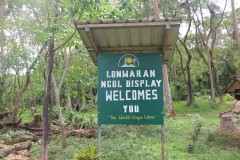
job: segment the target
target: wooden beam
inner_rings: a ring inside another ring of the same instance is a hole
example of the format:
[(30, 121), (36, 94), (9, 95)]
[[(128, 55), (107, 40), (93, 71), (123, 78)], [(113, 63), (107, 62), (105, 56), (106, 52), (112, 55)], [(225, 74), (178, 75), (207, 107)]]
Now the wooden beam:
[(170, 24), (166, 24), (166, 29), (165, 30), (163, 43), (162, 50), (163, 58), (167, 47), (168, 37), (169, 39), (170, 28)]
[[(108, 47), (100, 48), (101, 52), (115, 52), (120, 51), (118, 52), (125, 51), (160, 51), (162, 50), (162, 46), (150, 46), (152, 47), (144, 46), (146, 47), (142, 46), (144, 47)], [(165, 50), (173, 50), (173, 46), (169, 45), (167, 46), (166, 46)], [(94, 48), (88, 48), (87, 50), (90, 52), (94, 51)]]
[(98, 56), (98, 48), (94, 39), (92, 35), (89, 27), (85, 27), (85, 32), (86, 32), (89, 39), (94, 49), (94, 50)]
[(96, 66), (97, 66), (98, 61), (98, 57), (96, 53), (94, 51), (90, 52), (89, 50), (89, 54), (93, 61)]
[(89, 24), (83, 23), (77, 24), (77, 28), (80, 29), (84, 29), (88, 27), (88, 28), (95, 29), (111, 29), (122, 28), (120, 29), (129, 28), (146, 28), (159, 27), (163, 27), (167, 24), (171, 25), (171, 27), (179, 27), (180, 25), (180, 21), (161, 21), (159, 22), (150, 22), (134, 23), (114, 23), (98, 24), (100, 23), (94, 24)]

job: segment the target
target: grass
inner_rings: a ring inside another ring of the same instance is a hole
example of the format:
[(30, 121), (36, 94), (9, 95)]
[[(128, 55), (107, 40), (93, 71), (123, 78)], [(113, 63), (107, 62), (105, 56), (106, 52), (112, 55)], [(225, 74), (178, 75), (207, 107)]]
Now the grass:
[[(240, 159), (239, 149), (222, 145), (213, 141), (208, 141), (209, 135), (212, 135), (217, 128), (219, 128), (219, 113), (228, 110), (232, 103), (218, 104), (213, 104), (206, 99), (202, 100), (196, 99), (197, 106), (191, 108), (186, 106), (186, 102), (174, 102), (174, 108), (179, 115), (175, 117), (165, 117), (165, 159), (170, 160), (216, 160), (214, 159), (223, 160), (229, 159), (236, 160)], [(159, 125), (148, 125), (150, 126), (141, 125), (138, 130), (124, 125), (119, 125), (115, 126), (102, 126), (102, 137), (101, 150), (103, 153), (102, 160), (143, 160), (147, 159), (152, 160), (159, 160), (161, 156), (161, 129)], [(72, 158), (78, 149), (85, 149), (89, 146), (97, 146), (97, 138), (90, 138), (92, 139), (69, 137), (67, 140), (67, 148), (62, 150), (60, 136), (51, 136), (49, 151), (49, 160), (68, 160)], [(188, 152), (188, 145), (192, 143), (190, 134), (194, 132), (195, 125), (200, 122), (203, 124), (199, 138), (195, 145), (193, 154)], [(42, 144), (40, 140), (39, 142), (33, 144), (31, 151), (31, 155), (34, 157), (40, 157)], [(87, 118), (90, 115), (84, 112), (84, 114)], [(96, 117), (96, 111), (91, 113)], [(81, 113), (76, 113), (80, 116), (81, 116)]]

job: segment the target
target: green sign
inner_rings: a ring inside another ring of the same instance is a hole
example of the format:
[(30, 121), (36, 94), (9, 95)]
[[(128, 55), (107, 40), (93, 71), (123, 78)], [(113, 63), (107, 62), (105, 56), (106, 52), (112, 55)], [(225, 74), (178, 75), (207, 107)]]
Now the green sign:
[(107, 124), (163, 124), (163, 90), (162, 67), (162, 53), (149, 54), (151, 53), (139, 54), (115, 54), (99, 53), (98, 66), (98, 125)]

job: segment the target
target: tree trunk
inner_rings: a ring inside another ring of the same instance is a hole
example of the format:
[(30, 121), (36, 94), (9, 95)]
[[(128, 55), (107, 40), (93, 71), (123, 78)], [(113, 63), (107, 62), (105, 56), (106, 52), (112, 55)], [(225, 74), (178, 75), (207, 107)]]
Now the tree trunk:
[(3, 50), (4, 43), (3, 45), (4, 41), (4, 28), (3, 30), (4, 26), (3, 28), (4, 22), (4, 14), (5, 8), (4, 10), (5, 6), (4, 8), (4, 2), (1, 0), (0, 3), (0, 25), (1, 23), (0, 28), (0, 55), (1, 57), (4, 53), (4, 48)]
[(29, 68), (26, 69), (28, 69), (26, 73), (26, 81), (24, 85), (20, 91), (19, 91), (16, 99), (14, 103), (13, 116), (13, 122), (16, 122), (17, 120), (17, 116), (20, 103), (23, 95), (29, 85), (30, 81), (30, 74), (31, 70), (33, 70), (36, 64), (40, 57), (40, 55), (46, 46), (46, 45), (45, 43), (39, 52), (38, 55), (34, 61)]
[(208, 39), (206, 39), (207, 52), (208, 56), (208, 67), (209, 73), (210, 83), (211, 97), (211, 101), (214, 102), (215, 102), (215, 97), (216, 99), (214, 85), (212, 69), (212, 65), (211, 60), (212, 62), (211, 58), (210, 51), (208, 43)]
[(93, 108), (94, 105), (94, 101), (93, 88), (91, 86), (89, 90), (90, 98), (90, 103)]
[(35, 112), (36, 112), (36, 108), (35, 97), (35, 93), (32, 82), (30, 80), (30, 86), (32, 97), (30, 109), (31, 111), (30, 116), (34, 116)]
[(23, 94), (26, 90), (30, 82), (30, 73), (27, 73), (27, 79), (24, 86), (23, 87), (18, 94), (14, 104), (13, 117), (13, 122), (16, 122), (17, 120), (17, 116), (19, 107)]
[(70, 90), (68, 86), (67, 89), (67, 105), (69, 109), (69, 111), (73, 111), (72, 105), (71, 102)]
[(156, 19), (159, 20), (161, 19), (159, 14), (158, 1), (156, 0), (152, 0), (154, 10), (154, 14)]
[(97, 90), (96, 96), (94, 101), (95, 105), (95, 108), (99, 107), (98, 106), (98, 92)]
[(187, 65), (186, 64), (187, 75), (188, 79), (187, 77), (188, 81), (187, 79), (188, 93), (188, 100), (187, 105), (189, 106), (193, 106), (194, 100), (193, 93), (192, 84), (190, 72), (190, 64), (191, 58), (188, 58)]
[(220, 84), (219, 75), (219, 70), (217, 62), (215, 66), (216, 66), (216, 83), (217, 85), (219, 98), (222, 100), (222, 93), (220, 85), (221, 86)]
[(186, 65), (187, 77), (187, 79), (185, 75), (183, 66), (182, 61), (182, 56), (181, 51), (177, 48), (178, 51), (180, 55), (181, 59), (180, 61), (181, 61), (182, 70), (185, 82), (187, 85), (188, 92), (188, 96), (187, 105), (189, 106), (193, 106), (194, 100), (193, 93), (192, 84), (190, 68), (190, 64), (192, 57), (192, 56), (188, 50), (185, 44), (180, 40), (179, 40), (184, 47), (186, 52), (187, 52), (188, 57)]
[(173, 67), (174, 75), (174, 79), (176, 85), (178, 83), (177, 76), (177, 71), (176, 64), (175, 62)]
[(237, 43), (237, 48), (240, 54), (240, 36), (238, 27), (237, 22), (236, 15), (235, 4), (234, 0), (231, 0), (232, 12), (233, 28), (234, 26), (235, 39)]
[(58, 111), (58, 117), (60, 121), (61, 130), (62, 140), (62, 148), (66, 148), (66, 132), (65, 127), (66, 125), (63, 118), (62, 113), (60, 102), (60, 94), (59, 96), (60, 92), (59, 89), (57, 87), (56, 81), (54, 76), (52, 74), (53, 85), (55, 92), (55, 96), (56, 104)]
[[(185, 41), (187, 37), (187, 34), (189, 33), (187, 33), (185, 37), (185, 40), (183, 41), (179, 39), (180, 42), (184, 48), (184, 49), (187, 54), (186, 70), (187, 72), (187, 78), (185, 77), (185, 73), (184, 75), (184, 79), (187, 85), (188, 91), (188, 96), (187, 105), (189, 106), (193, 106), (194, 100), (192, 85), (191, 75), (190, 68), (190, 64), (192, 57), (192, 56), (188, 49), (186, 45), (186, 41)], [(191, 23), (188, 24), (190, 24), (188, 30), (189, 28), (188, 32), (190, 30)], [(180, 57), (181, 55), (180, 51), (181, 52), (177, 47), (179, 54), (180, 52)], [(181, 58), (181, 62), (182, 64), (182, 60)], [(183, 67), (182, 68), (183, 70)], [(184, 73), (184, 70), (183, 71)]]
[(81, 106), (83, 110), (86, 106), (86, 99), (85, 90), (83, 86), (81, 92), (82, 90), (82, 94), (81, 99), (82, 105)]
[(54, 44), (54, 38), (52, 38), (49, 43), (48, 60), (47, 69), (47, 73), (45, 89), (45, 93), (43, 107), (43, 125), (44, 123), (43, 130), (43, 142), (42, 153), (41, 160), (47, 160), (48, 158), (48, 153), (49, 135), (50, 128), (49, 121), (49, 108), (51, 101), (50, 99), (51, 95), (51, 78), (53, 67), (53, 62)]
[[(166, 92), (164, 92), (166, 100), (166, 102), (165, 102), (168, 108), (168, 112), (170, 116), (175, 116), (176, 114), (175, 110), (174, 110), (172, 102), (172, 98), (169, 85), (168, 77), (167, 68), (167, 67), (164, 63), (163, 68), (163, 74), (164, 90)], [(156, 0), (152, 0), (154, 9), (154, 14), (156, 19), (159, 20), (160, 20), (159, 10), (158, 5), (158, 1)]]
[(176, 113), (173, 107), (172, 101), (172, 97), (171, 95), (169, 83), (168, 84), (169, 80), (168, 79), (167, 66), (165, 63), (163, 66), (163, 74), (164, 88), (166, 100), (166, 105), (168, 108), (169, 117), (170, 116), (176, 116)]
[(65, 127), (66, 125), (64, 121), (63, 115), (62, 114), (60, 98), (61, 89), (66, 75), (68, 70), (69, 63), (71, 56), (70, 54), (69, 57), (66, 55), (66, 59), (64, 67), (64, 72), (59, 83), (59, 84), (58, 88), (56, 82), (54, 75), (52, 74), (53, 83), (53, 87), (54, 87), (56, 103), (58, 111), (58, 116), (60, 123), (61, 127), (62, 143), (62, 147), (65, 148), (66, 148), (66, 131)]

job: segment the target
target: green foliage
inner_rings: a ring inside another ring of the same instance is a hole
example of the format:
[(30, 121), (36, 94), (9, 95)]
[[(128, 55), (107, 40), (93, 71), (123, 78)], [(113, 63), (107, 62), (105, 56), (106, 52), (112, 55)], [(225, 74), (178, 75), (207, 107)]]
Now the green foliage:
[(195, 121), (194, 119), (194, 125), (195, 123), (194, 130), (191, 134), (190, 132), (190, 138), (191, 142), (189, 143), (187, 148), (189, 153), (193, 153), (196, 147), (196, 144), (199, 139), (199, 138), (201, 134), (201, 130), (203, 125), (201, 120), (199, 116)]
[(211, 102), (211, 108), (215, 109), (220, 107), (220, 104), (215, 102)]
[(66, 120), (70, 122), (73, 122), (74, 116), (74, 112), (72, 110), (71, 112), (67, 112), (66, 116)]
[(97, 160), (102, 154), (102, 152), (98, 153), (98, 148), (95, 146), (89, 146), (88, 149), (79, 149), (72, 160)]
[(96, 129), (97, 127), (97, 119), (96, 115), (92, 114), (89, 114), (87, 121), (83, 122), (87, 125), (85, 127), (89, 129)]
[[(185, 101), (179, 102), (174, 102), (174, 106), (178, 116), (170, 118), (165, 117), (164, 128), (165, 126), (165, 159), (183, 160), (184, 159), (227, 159), (236, 160), (240, 159), (239, 149), (233, 149), (229, 147), (220, 147), (225, 145), (224, 144), (220, 145), (215, 141), (208, 142), (209, 133), (213, 133), (219, 126), (219, 113), (228, 110), (230, 106), (222, 103), (219, 108), (211, 108), (211, 102), (204, 100), (204, 102), (198, 102), (199, 108), (187, 107)], [(156, 160), (161, 156), (161, 131), (160, 126), (152, 125), (147, 126), (143, 125), (137, 126), (132, 126), (119, 125), (115, 126), (102, 126), (102, 143), (101, 150), (105, 153), (100, 157), (105, 160), (109, 160), (148, 159)], [(49, 160), (61, 160), (72, 159), (74, 154), (76, 154), (78, 148), (86, 149), (90, 146), (97, 146), (97, 138), (68, 137), (67, 142), (67, 149), (62, 150), (60, 136), (50, 136), (51, 140), (49, 146)], [(30, 151), (33, 158), (38, 158), (41, 156), (39, 150), (41, 150), (42, 145), (42, 141), (34, 143)], [(190, 155), (187, 148), (189, 144), (193, 144), (193, 138), (196, 142), (193, 151)], [(97, 113), (96, 111), (90, 113), (96, 118)], [(89, 113), (88, 113), (84, 113), (84, 117), (88, 118)], [(81, 116), (82, 113), (77, 112), (73, 114)], [(202, 123), (199, 135), (198, 132)], [(236, 143), (240, 140), (235, 139)]]
[(223, 102), (228, 103), (226, 102), (231, 102), (235, 101), (235, 98), (229, 94), (225, 94), (222, 98)]
[(190, 107), (185, 104), (185, 101), (181, 101), (175, 102), (173, 104), (175, 110), (177, 114), (189, 114), (196, 113), (201, 114), (209, 112), (220, 112), (228, 110), (225, 108), (232, 106), (230, 105), (234, 103), (234, 101), (226, 103), (224, 102), (218, 101), (220, 102), (210, 102), (209, 98), (211, 97), (207, 96), (204, 96), (202, 97), (197, 97), (195, 98), (195, 102), (193, 106), (194, 107)]
[(0, 158), (1, 158), (5, 157), (5, 153), (4, 153), (0, 151)]
[(74, 119), (76, 122), (77, 118), (79, 122), (80, 121), (86, 130), (87, 129), (96, 129), (97, 127), (97, 119), (96, 115), (90, 114), (86, 114), (81, 116), (77, 115), (76, 115)]
[[(28, 107), (27, 110), (26, 108), (22, 114), (21, 114), (19, 118), (21, 118), (23, 123), (29, 123), (33, 121), (34, 117), (35, 116), (31, 116), (31, 112), (32, 112)], [(36, 111), (34, 115), (41, 115), (42, 113), (42, 106), (37, 105), (36, 107)]]
[[(46, 59), (47, 47), (43, 48), (43, 52), (38, 57), (38, 52), (51, 37), (55, 35), (55, 48), (64, 43), (74, 31), (73, 21), (83, 21), (114, 20), (136, 19), (140, 18), (147, 19), (153, 15), (153, 11), (152, 7), (148, 1), (136, 0), (120, 0), (112, 2), (108, 0), (65, 0), (57, 1), (59, 14), (56, 20), (53, 12), (54, 5), (53, 1), (49, 1), (49, 4), (41, 0), (25, 0), (23, 1), (15, 0), (6, 1), (4, 19), (1, 28), (4, 32), (4, 42), (0, 45), (4, 47), (4, 52), (1, 56), (0, 61), (0, 111), (6, 110), (4, 108), (12, 109), (18, 93), (23, 86), (26, 79), (25, 71), (37, 59), (37, 64), (31, 71), (31, 83), (24, 94), (22, 98), (20, 111), (24, 111), (24, 114), (20, 115), (24, 122), (30, 122), (34, 118), (29, 116), (31, 111), (25, 108), (31, 108), (32, 104), (42, 105), (46, 77)], [(217, 128), (219, 121), (218, 116), (219, 112), (227, 110), (226, 102), (231, 103), (234, 99), (228, 95), (223, 97), (223, 105), (219, 102), (213, 103), (209, 102), (209, 86), (208, 69), (203, 59), (206, 55), (200, 56), (196, 48), (196, 44), (195, 39), (201, 39), (192, 29), (187, 39), (187, 46), (193, 56), (190, 64), (193, 89), (195, 97), (195, 102), (194, 107), (189, 107), (185, 105), (187, 97), (187, 92), (185, 80), (183, 74), (187, 60), (186, 54), (182, 55), (183, 65), (183, 70), (181, 66), (179, 53), (175, 53), (170, 73), (171, 89), (173, 92), (173, 99), (178, 100), (174, 105), (177, 114), (188, 114), (192, 115), (199, 114), (204, 120), (204, 124), (202, 134), (206, 134), (206, 128)], [(97, 88), (97, 67), (93, 64), (91, 59), (78, 34), (65, 44), (55, 51), (54, 58), (54, 72), (57, 82), (59, 82), (64, 69), (66, 58), (65, 54), (72, 54), (71, 62), (66, 76), (63, 85), (61, 93), (62, 106), (66, 106), (66, 90), (69, 89), (71, 99), (74, 105), (80, 99), (92, 107), (88, 100), (96, 97), (90, 93), (89, 88), (93, 89)], [(140, 126), (140, 130), (135, 131), (130, 131), (124, 126), (106, 126), (103, 131), (104, 140), (103, 144), (103, 148), (106, 153), (104, 159), (159, 159), (160, 143), (160, 130), (158, 126), (151, 127), (146, 127)], [(189, 156), (185, 148), (188, 144), (188, 133), (195, 133), (189, 125), (197, 117), (182, 117), (178, 116), (172, 119), (166, 119), (165, 123), (166, 127), (166, 158), (171, 159), (240, 159), (239, 152), (227, 149), (223, 150), (217, 146), (206, 146), (203, 141), (198, 140), (197, 147), (198, 149)], [(221, 23), (216, 31), (216, 42), (213, 48), (212, 57), (216, 72), (219, 73), (220, 86), (220, 90), (227, 86), (235, 74), (239, 67), (240, 57), (236, 49), (236, 44), (234, 39), (226, 32), (226, 27), (230, 33), (232, 29), (231, 12), (226, 12)], [(219, 7), (210, 0), (203, 1), (193, 0), (188, 2), (174, 0), (172, 1), (160, 0), (159, 6), (161, 11), (161, 16), (167, 18), (181, 18), (183, 22), (188, 24), (191, 19), (195, 18), (193, 11), (199, 12), (200, 6), (207, 12), (211, 11), (215, 16), (213, 22), (216, 27), (216, 19), (219, 19), (221, 15)], [(59, 137), (51, 137), (50, 147), (49, 151), (50, 159), (70, 159), (76, 151), (76, 146), (87, 147), (83, 145), (96, 145), (96, 139), (80, 139), (68, 138), (68, 144), (70, 147), (63, 151), (59, 146)], [(88, 108), (86, 113), (65, 112), (64, 115), (68, 121), (73, 122), (75, 117), (80, 116), (88, 129), (95, 129), (97, 126), (97, 116), (96, 111)], [(40, 141), (34, 144), (33, 149), (35, 155), (40, 154), (42, 142)], [(207, 13), (203, 21), (206, 27), (206, 31), (210, 31), (210, 18)], [(206, 49), (202, 45), (201, 41), (198, 47), (206, 53)], [(54, 108), (52, 112), (53, 118), (57, 118), (57, 113)], [(37, 112), (41, 113), (41, 107), (37, 107)], [(239, 10), (238, 8), (237, 18), (239, 22)], [(184, 48), (180, 46), (179, 49), (184, 52)], [(192, 14), (187, 15), (190, 9)], [(190, 150), (195, 147), (189, 146)], [(208, 42), (213, 42), (211, 38)], [(202, 157), (200, 153), (205, 153)]]
[(0, 135), (0, 140), (6, 140), (7, 141), (13, 138), (14, 137), (18, 136), (19, 135), (24, 135), (22, 134), (26, 135), (29, 135), (34, 136), (34, 134), (28, 131), (23, 130), (19, 130), (13, 131), (14, 130), (9, 130), (9, 131), (5, 133)]

